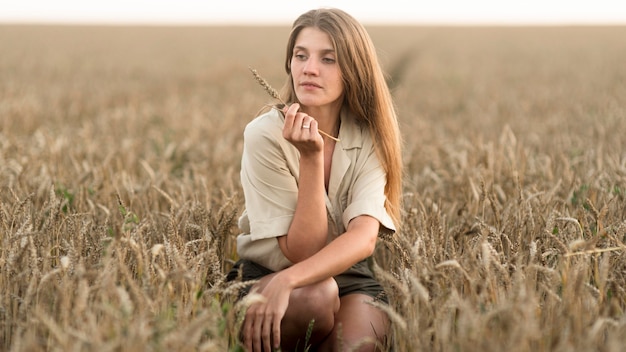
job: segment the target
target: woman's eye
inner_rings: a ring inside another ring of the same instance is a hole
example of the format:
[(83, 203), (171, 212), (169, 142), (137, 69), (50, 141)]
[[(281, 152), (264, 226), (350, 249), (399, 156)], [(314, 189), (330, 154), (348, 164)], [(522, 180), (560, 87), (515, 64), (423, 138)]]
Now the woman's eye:
[(306, 55), (302, 54), (295, 54), (294, 57), (299, 60), (306, 60)]
[(325, 63), (335, 63), (335, 59), (333, 58), (324, 58), (321, 60)]

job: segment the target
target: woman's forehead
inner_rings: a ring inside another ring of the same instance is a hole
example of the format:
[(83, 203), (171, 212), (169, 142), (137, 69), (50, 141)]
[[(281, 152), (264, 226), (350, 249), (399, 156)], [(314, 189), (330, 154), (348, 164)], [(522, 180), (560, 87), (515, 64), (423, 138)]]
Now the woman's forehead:
[(334, 48), (333, 43), (329, 34), (316, 27), (306, 27), (301, 30), (297, 36), (294, 45), (294, 49), (302, 49), (312, 51), (335, 51)]

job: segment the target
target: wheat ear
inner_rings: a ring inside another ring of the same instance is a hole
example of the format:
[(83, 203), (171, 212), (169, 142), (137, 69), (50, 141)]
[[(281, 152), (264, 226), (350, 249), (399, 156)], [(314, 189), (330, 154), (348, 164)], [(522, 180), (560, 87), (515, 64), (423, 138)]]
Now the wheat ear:
[[(279, 101), (283, 105), (281, 106), (286, 106), (286, 104), (281, 98), (278, 92), (262, 77), (258, 73), (256, 69), (249, 67), (249, 68), (253, 75), (255, 79), (271, 97)], [(318, 129), (319, 133), (335, 141), (340, 141), (339, 139), (323, 131)], [(281, 112), (283, 111), (277, 106), (273, 105), (271, 107)]]

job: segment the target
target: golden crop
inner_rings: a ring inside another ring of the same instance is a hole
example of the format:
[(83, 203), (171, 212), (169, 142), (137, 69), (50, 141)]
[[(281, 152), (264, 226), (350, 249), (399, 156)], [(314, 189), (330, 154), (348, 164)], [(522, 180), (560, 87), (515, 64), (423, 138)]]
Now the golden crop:
[[(284, 83), (283, 59), (289, 27), (144, 27), (4, 26), (0, 31), (0, 350), (23, 351), (118, 350), (235, 351), (238, 306), (232, 304), (233, 287), (224, 282), (224, 274), (236, 258), (234, 239), (243, 202), (238, 177), (243, 128), (270, 99), (251, 78), (248, 67), (254, 67), (276, 86)], [(404, 139), (406, 173), (403, 226), (395, 236), (381, 239), (373, 264), (392, 299), (387, 310), (394, 323), (391, 345), (397, 351), (620, 351), (626, 343), (626, 70), (626, 27), (369, 27), (395, 95)]]

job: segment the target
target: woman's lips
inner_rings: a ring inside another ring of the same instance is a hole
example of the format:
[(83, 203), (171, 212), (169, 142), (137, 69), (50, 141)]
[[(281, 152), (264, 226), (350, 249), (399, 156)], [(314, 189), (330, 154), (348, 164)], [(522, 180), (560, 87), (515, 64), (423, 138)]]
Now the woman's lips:
[(321, 86), (315, 83), (311, 82), (303, 82), (299, 85), (305, 88), (321, 88)]

